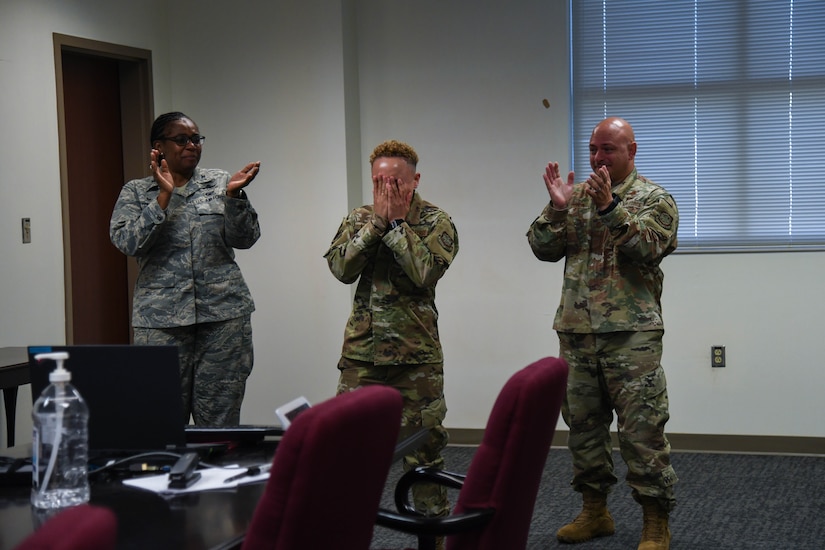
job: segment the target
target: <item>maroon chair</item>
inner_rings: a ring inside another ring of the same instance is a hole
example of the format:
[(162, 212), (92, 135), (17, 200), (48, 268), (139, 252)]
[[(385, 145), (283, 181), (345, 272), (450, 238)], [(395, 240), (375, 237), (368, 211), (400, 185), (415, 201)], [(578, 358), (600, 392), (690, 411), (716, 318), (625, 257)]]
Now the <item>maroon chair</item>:
[[(525, 548), (536, 497), (566, 389), (568, 366), (565, 360), (549, 357), (540, 360), (515, 373), (503, 387), (490, 414), (482, 442), (474, 455), (466, 476), (428, 468), (417, 468), (403, 475), (396, 486), (395, 499), (398, 512), (379, 510), (377, 524), (419, 536), (419, 550), (435, 549), (435, 536), (446, 536), (447, 550), (515, 550)], [(455, 508), (450, 516), (426, 518), (418, 514), (410, 500), (410, 486), (420, 482), (438, 483), (460, 490)]]
[(117, 520), (114, 512), (106, 508), (84, 504), (63, 510), (49, 519), (36, 531), (27, 537), (21, 544), (17, 546), (15, 550), (112, 550), (116, 547), (117, 529)]
[(369, 386), (335, 397), (305, 411), (295, 418), (278, 445), (265, 491), (257, 506), (242, 546), (244, 550), (281, 550), (308, 549), (367, 550), (370, 546), (375, 519), (401, 426), (402, 397), (397, 390), (384, 386)]

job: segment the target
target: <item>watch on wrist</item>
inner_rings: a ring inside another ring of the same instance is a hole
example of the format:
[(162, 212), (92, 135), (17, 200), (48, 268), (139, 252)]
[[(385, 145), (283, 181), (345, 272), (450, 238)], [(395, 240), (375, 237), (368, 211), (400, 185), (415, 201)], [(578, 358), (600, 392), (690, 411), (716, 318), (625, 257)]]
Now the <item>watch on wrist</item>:
[(601, 216), (605, 215), (611, 212), (621, 201), (620, 197), (613, 192), (611, 203), (604, 209), (597, 212)]
[(403, 219), (395, 219), (390, 222), (390, 229), (394, 229), (398, 227), (402, 224), (403, 224), (405, 220)]

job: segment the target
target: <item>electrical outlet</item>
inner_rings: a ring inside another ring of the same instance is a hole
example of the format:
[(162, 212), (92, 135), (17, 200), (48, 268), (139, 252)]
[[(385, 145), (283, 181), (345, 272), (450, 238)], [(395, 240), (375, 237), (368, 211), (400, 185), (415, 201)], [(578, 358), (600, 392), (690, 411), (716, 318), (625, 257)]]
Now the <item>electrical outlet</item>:
[(711, 367), (726, 367), (725, 346), (711, 346)]

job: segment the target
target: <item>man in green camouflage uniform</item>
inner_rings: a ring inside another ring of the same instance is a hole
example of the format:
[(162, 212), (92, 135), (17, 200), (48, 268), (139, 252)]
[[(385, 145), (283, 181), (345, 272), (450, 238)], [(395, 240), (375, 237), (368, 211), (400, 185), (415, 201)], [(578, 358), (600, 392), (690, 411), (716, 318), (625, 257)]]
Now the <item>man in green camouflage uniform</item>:
[(141, 345), (178, 345), (180, 361), (184, 422), (188, 424), (190, 413), (197, 425), (238, 425), (246, 381), (253, 364), (251, 320), (254, 302), (234, 257), (234, 248), (248, 249), (261, 237), (257, 215), (242, 190), (257, 174), (260, 163), (251, 163), (233, 176), (224, 171), (198, 168), (203, 140), (194, 122), (183, 114), (175, 112), (162, 115), (154, 122), (151, 135), (151, 177), (126, 182), (120, 193), (110, 221), (110, 237), (113, 244), (125, 254), (136, 257), (139, 270), (134, 292), (132, 321), (135, 343)]
[[(434, 302), (436, 284), (446, 271), (458, 251), (458, 239), (455, 227), (447, 213), (422, 199), (416, 191), (420, 177), (416, 170), (418, 156), (409, 145), (393, 140), (380, 144), (370, 156), (374, 204), (356, 208), (343, 220), (325, 256), (332, 274), (346, 284), (358, 281), (352, 309), (346, 328), (340, 363), (339, 394), (370, 384), (383, 384), (397, 388), (404, 398), (403, 425), (429, 428), (429, 438), (419, 450), (405, 458), (405, 471), (420, 465), (443, 468), (441, 452), (448, 442), (448, 435), (442, 423), (447, 411), (443, 393), (443, 358), (437, 323), (438, 313)], [(446, 491), (433, 485), (414, 487), (413, 499), (419, 511), (428, 515), (443, 515), (449, 512)]]
[(560, 341), (560, 352), (572, 368), (562, 415), (570, 430), (568, 443), (574, 464), (573, 488), (583, 494), (582, 514), (556, 534), (559, 541), (573, 543), (613, 534), (615, 525), (606, 507), (606, 495), (617, 481), (613, 468), (609, 428), (616, 410), (621, 455), (628, 466), (627, 481), (636, 500), (642, 504), (645, 522), (639, 550), (667, 549), (669, 544), (668, 514), (675, 502), (672, 485), (678, 480), (670, 463), (670, 446), (663, 428), (669, 417), (665, 376), (661, 365), (663, 326), (660, 301), (664, 276), (658, 264), (677, 247), (678, 212), (674, 199), (666, 190), (638, 174), (634, 166), (636, 144), (631, 126), (620, 118), (607, 118), (594, 128), (590, 142), (590, 159), (593, 172), (585, 182), (576, 186), (573, 171), (563, 180), (557, 163), (549, 163), (544, 178), (551, 200), (526, 234), (537, 259), (554, 262), (565, 259), (562, 299), (553, 324)]

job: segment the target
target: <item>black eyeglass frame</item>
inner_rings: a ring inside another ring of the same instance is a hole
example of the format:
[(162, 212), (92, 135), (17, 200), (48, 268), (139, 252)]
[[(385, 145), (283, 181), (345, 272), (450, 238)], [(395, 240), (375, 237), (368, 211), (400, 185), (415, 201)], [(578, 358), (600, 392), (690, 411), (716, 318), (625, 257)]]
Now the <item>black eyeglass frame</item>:
[(190, 141), (194, 146), (201, 146), (206, 138), (205, 136), (198, 134), (194, 134), (190, 136), (183, 134), (181, 134), (174, 137), (164, 137), (158, 138), (162, 141), (170, 141), (181, 147), (185, 147)]

